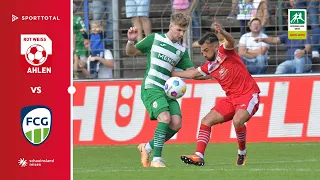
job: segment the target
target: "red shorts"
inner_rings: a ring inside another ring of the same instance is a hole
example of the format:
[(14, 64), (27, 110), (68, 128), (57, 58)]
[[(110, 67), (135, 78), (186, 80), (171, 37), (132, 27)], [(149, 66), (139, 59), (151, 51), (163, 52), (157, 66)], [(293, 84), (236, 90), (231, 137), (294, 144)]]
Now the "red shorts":
[(234, 97), (228, 97), (224, 98), (217, 103), (212, 109), (213, 110), (215, 110), (223, 116), (225, 121), (227, 121), (232, 120), (235, 113), (238, 109), (243, 109), (247, 110), (250, 115), (250, 118), (256, 113), (259, 107), (259, 104), (260, 98), (258, 93), (254, 93), (256, 94), (242, 95), (244, 96)]

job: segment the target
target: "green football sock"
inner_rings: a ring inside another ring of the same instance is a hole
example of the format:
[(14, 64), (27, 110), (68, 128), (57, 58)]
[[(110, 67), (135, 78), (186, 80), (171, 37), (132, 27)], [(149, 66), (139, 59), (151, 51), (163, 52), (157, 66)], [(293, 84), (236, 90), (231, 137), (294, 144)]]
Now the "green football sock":
[(161, 122), (159, 122), (154, 134), (154, 157), (161, 157), (162, 150), (166, 135), (169, 125), (165, 123)]
[[(172, 129), (169, 127), (168, 127), (165, 139), (165, 142), (169, 140), (170, 138), (171, 140), (171, 136), (172, 137), (179, 131), (176, 131)], [(154, 140), (153, 138), (150, 142), (149, 140), (149, 143), (152, 149), (154, 149)]]
[(166, 137), (165, 138), (165, 142), (171, 139), (171, 137), (172, 137), (179, 131), (176, 131), (172, 129), (169, 127), (167, 130)]

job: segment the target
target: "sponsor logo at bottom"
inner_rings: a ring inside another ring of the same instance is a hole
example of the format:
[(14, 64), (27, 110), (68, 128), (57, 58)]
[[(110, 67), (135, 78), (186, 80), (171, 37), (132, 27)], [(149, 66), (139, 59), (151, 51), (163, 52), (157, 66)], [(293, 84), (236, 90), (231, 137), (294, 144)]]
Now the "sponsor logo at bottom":
[(39, 167), (54, 163), (54, 159), (31, 159), (19, 158), (18, 163), (19, 166), (23, 168), (28, 167)]

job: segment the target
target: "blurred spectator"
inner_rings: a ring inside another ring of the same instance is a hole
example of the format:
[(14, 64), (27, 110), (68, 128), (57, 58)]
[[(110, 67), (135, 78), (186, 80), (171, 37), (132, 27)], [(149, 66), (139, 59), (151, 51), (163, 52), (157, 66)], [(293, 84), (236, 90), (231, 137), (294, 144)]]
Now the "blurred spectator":
[[(236, 19), (240, 21), (240, 34), (241, 36), (246, 33), (246, 27), (251, 18), (257, 17), (257, 11), (259, 7), (261, 0), (241, 0), (239, 3), (239, 0), (235, 0), (237, 1), (233, 1), (233, 6), (237, 5), (238, 7), (238, 13), (236, 16), (234, 12), (236, 8), (232, 7), (232, 10), (227, 19)], [(266, 3), (267, 6), (266, 7), (262, 6), (260, 7), (259, 16), (263, 17), (268, 19), (269, 13), (268, 4), (269, 2)], [(262, 13), (268, 13), (268, 16), (262, 15)], [(265, 22), (263, 19), (263, 23), (268, 23), (266, 22)], [(264, 3), (261, 5), (265, 5)]]
[(296, 0), (295, 3), (295, 8), (298, 9), (307, 9), (307, 14), (309, 17), (309, 24), (311, 25), (312, 39), (312, 57), (319, 57), (319, 52), (320, 34), (319, 15), (319, 4), (320, 4), (319, 0)]
[(231, 11), (227, 18), (228, 19), (232, 20), (236, 20), (237, 18), (238, 10), (238, 6), (239, 0), (232, 0), (232, 4)]
[[(172, 6), (174, 10), (174, 13), (182, 13), (186, 15), (187, 15), (189, 6), (190, 6), (189, 0), (173, 0), (173, 2)], [(187, 47), (187, 33), (184, 33), (182, 44), (185, 47)]]
[[(102, 30), (101, 24), (97, 21), (92, 21), (90, 25), (90, 34), (88, 35), (84, 29), (81, 30), (85, 39), (89, 39), (90, 41), (90, 56), (93, 57), (104, 57), (103, 31)], [(94, 78), (97, 78), (99, 70), (99, 66), (100, 62), (97, 60), (93, 61), (90, 61), (89, 67), (90, 71), (90, 76)]]
[(289, 0), (291, 1), (282, 4), (282, 5), (283, 19), (282, 17), (283, 21), (283, 24), (288, 24), (288, 9), (293, 9), (295, 6), (295, 0)]
[(263, 74), (265, 73), (267, 68), (268, 52), (269, 46), (267, 43), (261, 42), (257, 42), (256, 43), (255, 38), (267, 38), (268, 36), (262, 32), (261, 31), (261, 24), (262, 24), (259, 18), (253, 18), (249, 23), (249, 28), (252, 31), (241, 36), (239, 43), (239, 50), (238, 48), (239, 55), (247, 67), (248, 71), (252, 74)]
[(278, 65), (278, 66), (275, 73), (278, 74), (294, 73), (298, 73), (311, 72), (312, 68), (311, 63), (311, 56), (309, 56), (312, 50), (312, 49), (310, 44), (311, 40), (309, 35), (306, 40), (292, 40), (288, 39), (288, 32), (277, 37), (260, 38), (256, 38), (255, 41), (260, 42), (264, 42), (270, 44), (286, 44), (287, 49), (286, 56), (286, 61), (285, 61)]
[(126, 17), (128, 18), (132, 18), (132, 20), (133, 26), (137, 28), (138, 30), (138, 35), (137, 40), (138, 42), (142, 40), (143, 38), (143, 31), (146, 37), (148, 35), (151, 33), (151, 23), (149, 18), (150, 0), (127, 0), (125, 1), (126, 11)]
[(190, 5), (189, 0), (173, 0), (173, 2), (172, 6), (175, 11), (176, 9), (177, 14), (178, 12), (186, 14), (188, 9)]
[[(114, 63), (113, 56), (110, 50), (106, 49), (105, 48), (103, 55), (104, 53), (104, 57), (98, 57), (100, 56), (92, 57), (93, 56), (88, 57), (87, 62), (85, 61), (80, 61), (79, 63), (79, 67), (85, 77), (91, 77), (87, 67), (87, 65), (91, 63), (89, 62), (99, 61), (99, 72), (97, 77), (95, 77), (100, 79), (105, 78), (113, 78), (112, 70), (114, 67)], [(85, 47), (88, 48), (89, 51), (91, 46), (89, 40), (85, 40), (84, 43)]]
[[(227, 19), (231, 20), (235, 20), (237, 19), (239, 0), (232, 0), (231, 12), (230, 13), (227, 18)], [(271, 13), (270, 0), (267, 0), (268, 10), (269, 14)], [(253, 2), (258, 5), (262, 0), (254, 0)], [(245, 0), (240, 0), (241, 2), (239, 3), (243, 3), (244, 1)], [(256, 8), (257, 10), (257, 7)]]
[(242, 2), (237, 4), (239, 5), (238, 6), (239, 12), (237, 16), (237, 20), (241, 21), (240, 22), (240, 34), (241, 36), (246, 33), (246, 26), (249, 21), (251, 18), (252, 11), (254, 8), (253, 4), (253, 0), (242, 0)]
[(78, 72), (77, 74), (79, 60), (84, 60), (87, 58), (88, 54), (88, 52), (84, 45), (83, 41), (83, 37), (81, 31), (81, 29), (85, 29), (85, 26), (82, 17), (76, 14), (77, 10), (77, 8), (76, 4), (73, 4), (73, 14), (74, 12), (73, 19), (73, 58), (74, 64), (73, 68), (74, 74), (74, 78), (77, 79), (78, 77)]
[(261, 32), (265, 33), (265, 28), (268, 24), (269, 26), (270, 20), (269, 22), (270, 18), (269, 11), (269, 6), (268, 2), (265, 2), (268, 0), (261, 0), (259, 4), (257, 9), (256, 16), (257, 17), (261, 20)]
[(106, 13), (106, 25), (104, 39), (105, 37), (105, 46), (108, 48), (113, 49), (113, 27), (112, 8), (112, 0), (92, 0), (91, 8), (93, 15), (93, 20), (98, 21), (102, 24), (104, 13)]
[[(200, 23), (201, 19), (200, 12), (200, 3), (197, 3), (197, 4), (193, 11), (192, 12), (192, 28), (193, 36), (193, 40), (197, 40), (200, 39), (201, 31), (201, 27)], [(193, 0), (189, 0), (189, 1), (191, 4)]]

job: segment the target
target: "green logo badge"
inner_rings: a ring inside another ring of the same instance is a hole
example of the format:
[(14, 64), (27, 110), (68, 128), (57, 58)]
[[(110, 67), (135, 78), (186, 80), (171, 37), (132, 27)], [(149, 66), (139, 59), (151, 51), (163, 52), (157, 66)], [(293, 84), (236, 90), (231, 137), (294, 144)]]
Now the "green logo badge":
[(289, 13), (290, 19), (290, 23), (293, 24), (305, 24), (306, 20), (305, 11), (290, 11), (290, 15)]
[(307, 38), (307, 13), (306, 9), (289, 9), (288, 12), (289, 12), (288, 21), (288, 38), (292, 40), (303, 40)]

